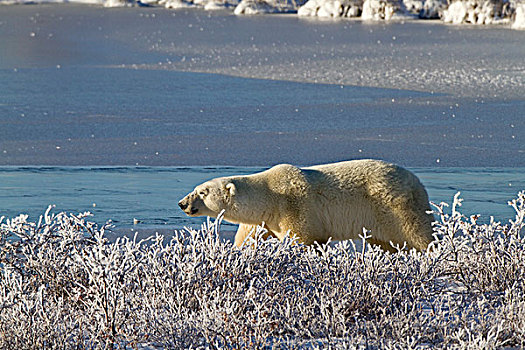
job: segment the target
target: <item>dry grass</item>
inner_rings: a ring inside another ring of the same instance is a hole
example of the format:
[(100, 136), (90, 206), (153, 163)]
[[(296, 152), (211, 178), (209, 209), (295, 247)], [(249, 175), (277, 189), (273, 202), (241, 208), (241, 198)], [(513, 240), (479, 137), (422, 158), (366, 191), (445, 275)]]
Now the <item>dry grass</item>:
[(27, 222), (27, 215), (0, 221), (0, 348), (108, 348), (254, 348), (259, 349), (332, 348), (337, 349), (362, 348), (400, 349), (425, 347), (479, 349), (525, 345), (525, 241), (523, 237), (525, 222), (525, 191), (511, 203), (516, 210), (516, 218), (503, 225), (499, 223), (478, 224), (475, 217), (465, 218), (456, 210), (460, 200), (456, 197), (449, 213), (446, 204), (436, 205), (436, 234), (439, 239), (429, 252), (402, 251), (391, 255), (371, 246), (355, 249), (352, 242), (305, 248), (289, 240), (282, 242), (260, 240), (242, 250), (219, 238), (220, 220), (205, 223), (200, 230), (177, 231), (173, 237), (156, 236), (144, 241), (122, 238), (111, 244), (104, 236), (109, 226), (99, 227), (87, 221), (86, 215), (51, 214), (48, 210), (38, 223)]

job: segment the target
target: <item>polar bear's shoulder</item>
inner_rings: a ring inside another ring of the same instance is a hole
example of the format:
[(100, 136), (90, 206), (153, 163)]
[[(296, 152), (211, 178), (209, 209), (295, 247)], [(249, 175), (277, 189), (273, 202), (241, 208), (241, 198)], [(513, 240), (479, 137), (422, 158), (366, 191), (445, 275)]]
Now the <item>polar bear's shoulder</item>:
[(307, 189), (308, 183), (304, 173), (302, 169), (289, 164), (279, 164), (259, 174), (264, 178), (268, 185), (274, 192), (283, 194), (288, 193), (293, 193), (297, 195), (303, 192)]

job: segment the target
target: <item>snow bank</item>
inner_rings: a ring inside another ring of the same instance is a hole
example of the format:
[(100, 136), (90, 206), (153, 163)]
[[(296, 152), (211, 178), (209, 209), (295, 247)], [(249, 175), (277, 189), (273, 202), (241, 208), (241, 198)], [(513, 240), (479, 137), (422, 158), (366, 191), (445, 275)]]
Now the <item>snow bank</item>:
[(516, 16), (512, 28), (525, 28), (524, 11), (524, 3), (514, 5), (508, 0), (455, 0), (448, 4), (446, 0), (366, 0), (362, 1), (350, 0), (310, 0), (298, 9), (298, 16), (337, 17), (360, 17), (364, 20), (390, 20), (398, 18), (404, 19), (418, 17), (424, 19), (435, 19), (440, 18), (447, 23), (459, 24), (463, 23), (476, 24), (487, 24), (510, 23), (512, 17)]
[(525, 30), (525, 2), (516, 5), (514, 22), (512, 24), (512, 28), (515, 29), (520, 29)]
[(153, 6), (159, 3), (158, 0), (0, 0), (0, 5), (23, 4), (32, 4), (39, 3), (37, 4), (56, 3), (73, 3), (77, 4), (98, 5), (111, 8), (112, 7), (150, 6)]
[(363, 8), (361, 18), (364, 20), (390, 20), (394, 14), (399, 8), (399, 3), (395, 2), (390, 2), (383, 0), (365, 0), (363, 4)]
[(164, 2), (164, 6), (167, 8), (172, 9), (176, 9), (192, 7), (194, 6), (193, 3), (187, 1), (181, 0), (168, 0)]
[(6, 5), (17, 4), (49, 3), (72, 3), (96, 5), (101, 5), (105, 7), (127, 7), (136, 6), (141, 7), (158, 6), (162, 6), (173, 9), (181, 8), (196, 7), (208, 10), (221, 9), (234, 7), (239, 4), (239, 0), (0, 0), (0, 4)]
[(299, 2), (294, 0), (242, 0), (237, 6), (233, 12), (237, 15), (243, 14), (250, 15), (256, 14), (275, 13), (284, 13), (293, 12), (297, 11), (298, 7), (302, 5), (304, 1), (299, 0)]
[(463, 23), (478, 24), (492, 24), (502, 20), (504, 4), (503, 0), (459, 0), (451, 3), (443, 12), (443, 22), (448, 23), (459, 24)]
[(334, 17), (357, 17), (361, 15), (363, 6), (361, 1), (349, 0), (311, 0), (299, 8), (297, 14), (300, 16)]
[(446, 0), (404, 0), (402, 1), (394, 0), (309, 0), (306, 4), (299, 8), (298, 13), (299, 16), (336, 17), (360, 17), (364, 20), (390, 20), (396, 18), (404, 19), (417, 16), (421, 18), (438, 18), (446, 5)]
[(29, 4), (33, 4), (37, 3), (41, 4), (50, 3), (74, 3), (78, 4), (99, 5), (103, 5), (105, 1), (106, 0), (0, 0), (0, 5), (6, 5)]
[(160, 0), (159, 4), (167, 8), (174, 9), (193, 7), (202, 8), (206, 10), (215, 10), (234, 7), (239, 3), (239, 0)]
[(103, 5), (105, 6), (103, 7), (111, 7), (111, 8), (115, 7), (119, 7), (132, 6), (133, 4), (133, 2), (125, 0), (106, 0)]
[(443, 12), (447, 6), (447, 0), (427, 0), (423, 2), (422, 7), (419, 11), (419, 17), (425, 19), (436, 19), (441, 18)]

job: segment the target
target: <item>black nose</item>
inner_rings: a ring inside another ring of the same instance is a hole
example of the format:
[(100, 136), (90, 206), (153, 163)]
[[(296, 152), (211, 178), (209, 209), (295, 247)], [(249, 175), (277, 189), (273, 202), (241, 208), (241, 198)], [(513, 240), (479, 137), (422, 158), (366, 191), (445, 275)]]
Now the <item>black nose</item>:
[(181, 209), (184, 210), (188, 207), (188, 204), (181, 202), (178, 203), (178, 204)]

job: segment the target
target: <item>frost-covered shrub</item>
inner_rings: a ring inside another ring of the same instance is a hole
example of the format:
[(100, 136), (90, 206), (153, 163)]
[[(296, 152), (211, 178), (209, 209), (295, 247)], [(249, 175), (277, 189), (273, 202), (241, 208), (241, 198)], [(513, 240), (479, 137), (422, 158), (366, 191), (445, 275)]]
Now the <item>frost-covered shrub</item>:
[(505, 225), (492, 221), (480, 225), (476, 216), (465, 218), (457, 210), (462, 201), (456, 196), (450, 212), (446, 204), (436, 205), (436, 242), (424, 253), (402, 250), (393, 254), (365, 245), (357, 249), (351, 241), (313, 247), (304, 246), (292, 240), (251, 240), (241, 250), (219, 237), (220, 220), (204, 223), (200, 230), (187, 229), (167, 238), (159, 235), (140, 241), (124, 237), (110, 243), (104, 236), (110, 225), (99, 227), (87, 220), (87, 213), (77, 215), (53, 214), (48, 210), (38, 223), (30, 223), (25, 215), (9, 220), (0, 220), (0, 348), (134, 348), (144, 346), (164, 348), (326, 348), (349, 349), (361, 347), (378, 348), (477, 348), (522, 347), (525, 343), (525, 191), (510, 203), (516, 211), (516, 217)]

